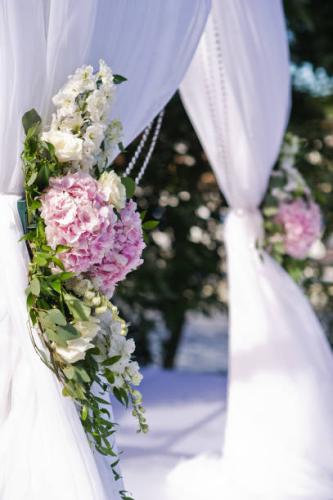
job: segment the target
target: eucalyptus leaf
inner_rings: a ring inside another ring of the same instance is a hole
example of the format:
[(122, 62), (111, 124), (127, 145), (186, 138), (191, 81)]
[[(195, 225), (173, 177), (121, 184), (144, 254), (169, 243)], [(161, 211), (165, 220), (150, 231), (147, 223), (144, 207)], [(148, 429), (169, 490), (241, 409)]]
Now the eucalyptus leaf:
[(33, 295), (37, 297), (40, 295), (40, 282), (38, 278), (36, 277), (35, 277), (31, 280), (30, 285), (30, 290)]

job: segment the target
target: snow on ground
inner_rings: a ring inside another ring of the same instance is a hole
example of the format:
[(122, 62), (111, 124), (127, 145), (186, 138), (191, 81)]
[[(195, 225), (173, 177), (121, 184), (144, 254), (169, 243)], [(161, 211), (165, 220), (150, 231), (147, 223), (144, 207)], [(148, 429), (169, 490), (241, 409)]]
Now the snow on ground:
[(122, 471), (126, 482), (126, 487), (134, 496), (136, 500), (166, 500), (164, 495), (166, 477), (171, 470), (184, 459), (188, 459), (202, 453), (219, 453), (222, 446), (225, 412), (226, 376), (221, 374), (202, 373), (181, 371), (163, 371), (156, 368), (149, 368), (144, 371), (144, 380), (141, 387), (144, 397), (145, 405), (150, 426), (150, 432), (146, 435), (136, 434), (136, 422), (129, 412), (117, 406), (115, 410), (116, 418), (120, 425), (117, 437), (119, 449), (124, 451), (121, 460)]

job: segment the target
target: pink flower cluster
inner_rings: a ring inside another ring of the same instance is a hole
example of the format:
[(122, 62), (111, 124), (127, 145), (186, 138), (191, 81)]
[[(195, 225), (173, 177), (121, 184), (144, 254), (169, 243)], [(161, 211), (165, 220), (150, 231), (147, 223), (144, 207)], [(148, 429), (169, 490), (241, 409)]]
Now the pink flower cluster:
[(141, 221), (139, 213), (136, 211), (137, 207), (136, 203), (130, 200), (120, 212), (120, 217), (114, 227), (115, 235), (112, 251), (107, 254), (100, 265), (95, 265), (91, 271), (90, 275), (95, 286), (108, 296), (112, 295), (116, 284), (123, 280), (128, 273), (140, 266), (143, 262), (141, 258), (142, 252), (145, 247), (142, 231)]
[(41, 197), (42, 208), (41, 213), (46, 226), (46, 237), (49, 245), (54, 249), (59, 245), (69, 246), (69, 250), (59, 254), (67, 270), (78, 274), (83, 273), (92, 280), (97, 288), (107, 295), (111, 296), (117, 283), (125, 278), (128, 273), (138, 267), (142, 262), (141, 257), (144, 246), (141, 220), (136, 205), (131, 199), (120, 213), (118, 217), (110, 204), (106, 201), (97, 181), (86, 173), (78, 172), (61, 177), (50, 179), (49, 187)]
[(107, 204), (99, 190), (98, 183), (88, 174), (80, 172), (50, 179), (48, 190), (41, 196), (42, 208), (41, 213), (46, 225), (46, 235), (49, 245), (54, 249), (59, 245), (69, 246), (70, 250), (59, 255), (68, 271), (79, 273), (87, 271), (92, 265), (100, 262), (104, 256), (112, 247), (114, 239), (114, 225), (116, 221), (116, 215), (111, 206)]
[(280, 223), (283, 227), (284, 231), (284, 245), (286, 253), (295, 258), (300, 259), (305, 258), (311, 246), (320, 235), (322, 222), (320, 208), (315, 202), (306, 202), (300, 198), (290, 203), (285, 202), (280, 204), (276, 218), (276, 222)]

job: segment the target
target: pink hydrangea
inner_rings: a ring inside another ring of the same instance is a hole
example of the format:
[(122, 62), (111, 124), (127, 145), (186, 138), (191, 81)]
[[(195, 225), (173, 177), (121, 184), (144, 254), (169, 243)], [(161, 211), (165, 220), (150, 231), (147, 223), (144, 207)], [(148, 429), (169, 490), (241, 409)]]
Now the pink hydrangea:
[(136, 203), (130, 200), (120, 212), (120, 217), (114, 228), (115, 230), (114, 244), (111, 250), (105, 257), (100, 265), (95, 265), (89, 274), (95, 286), (103, 292), (107, 296), (111, 297), (114, 291), (116, 284), (123, 280), (127, 274), (141, 265), (143, 261), (141, 258), (142, 252), (145, 247), (140, 216), (138, 212)]
[(42, 206), (41, 213), (46, 225), (46, 237), (49, 245), (55, 249), (57, 245), (65, 245), (70, 247), (69, 251), (59, 254), (67, 270), (78, 273), (87, 271), (92, 265), (100, 263), (105, 255), (110, 251), (114, 242), (114, 226), (117, 219), (112, 207), (108, 205), (99, 189), (98, 183), (88, 173), (79, 172), (61, 177), (50, 179), (49, 187), (41, 197)]
[(278, 223), (282, 224), (284, 231), (283, 235), (285, 251), (291, 256), (298, 259), (305, 258), (311, 246), (320, 235), (321, 229), (321, 214), (319, 206), (313, 202), (306, 202), (300, 198), (290, 203), (285, 202), (280, 204), (276, 219)]

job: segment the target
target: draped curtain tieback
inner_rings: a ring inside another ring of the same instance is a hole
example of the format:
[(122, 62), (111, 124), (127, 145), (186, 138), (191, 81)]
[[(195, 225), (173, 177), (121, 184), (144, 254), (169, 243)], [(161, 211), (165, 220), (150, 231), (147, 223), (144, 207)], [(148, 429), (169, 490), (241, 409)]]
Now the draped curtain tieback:
[(264, 238), (264, 227), (263, 218), (260, 210), (256, 207), (230, 207), (226, 221), (225, 236), (228, 239), (233, 238), (237, 235), (238, 239), (240, 237), (244, 244), (252, 250), (256, 250), (263, 244)]

